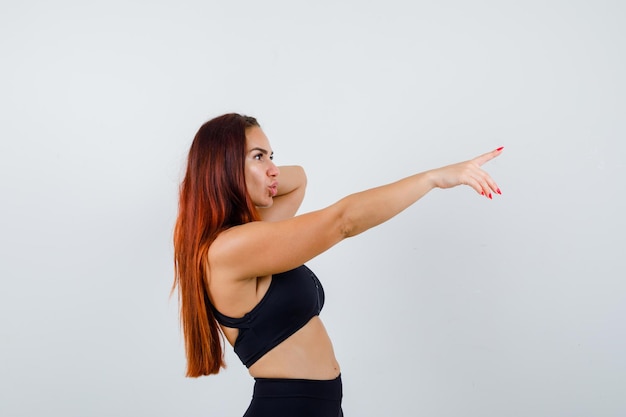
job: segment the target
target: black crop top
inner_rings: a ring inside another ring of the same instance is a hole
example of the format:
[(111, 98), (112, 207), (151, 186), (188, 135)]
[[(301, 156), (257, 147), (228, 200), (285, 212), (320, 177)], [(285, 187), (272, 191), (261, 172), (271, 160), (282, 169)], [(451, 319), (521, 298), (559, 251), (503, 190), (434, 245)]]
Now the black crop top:
[(307, 266), (303, 265), (290, 271), (273, 275), (267, 292), (258, 304), (249, 312), (240, 318), (232, 318), (224, 315), (217, 311), (209, 301), (208, 303), (217, 321), (226, 327), (239, 329), (239, 333), (234, 345), (234, 351), (248, 368), (264, 355), (305, 325), (313, 317), (319, 314), (323, 306), (325, 297), (321, 283), (313, 272)]

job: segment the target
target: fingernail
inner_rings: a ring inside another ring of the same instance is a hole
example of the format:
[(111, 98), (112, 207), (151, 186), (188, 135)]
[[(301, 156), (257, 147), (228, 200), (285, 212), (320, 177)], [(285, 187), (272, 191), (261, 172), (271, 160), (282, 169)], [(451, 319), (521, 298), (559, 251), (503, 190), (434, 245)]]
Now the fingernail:
[(493, 194), (489, 193), (489, 199), (492, 199), (492, 195)]
[(502, 147), (500, 147), (496, 149), (496, 151), (500, 151), (504, 148)]
[(486, 194), (483, 192), (481, 192), (481, 195), (483, 196)]
[(500, 189), (499, 188), (495, 191), (497, 191), (497, 193), (501, 195), (502, 194)]

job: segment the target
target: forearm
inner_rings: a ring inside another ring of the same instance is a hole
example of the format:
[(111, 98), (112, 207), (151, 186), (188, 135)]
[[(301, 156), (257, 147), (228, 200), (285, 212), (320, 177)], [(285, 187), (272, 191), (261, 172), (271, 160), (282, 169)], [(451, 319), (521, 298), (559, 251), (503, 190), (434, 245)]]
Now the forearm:
[(502, 194), (494, 180), (480, 167), (486, 162), (500, 155), (503, 148), (501, 147), (471, 160), (450, 165), (416, 174), (393, 183), (351, 195), (341, 200), (336, 204), (341, 220), (342, 233), (344, 237), (353, 236), (390, 219), (417, 201), (427, 193), (434, 188), (451, 188), (460, 185), (466, 185), (472, 188), (480, 195), (492, 199), (492, 193)]
[(306, 190), (307, 178), (304, 169), (299, 166), (281, 166), (279, 169), (280, 173), (277, 178), (278, 184), (277, 194), (273, 199), (273, 204), (271, 207), (258, 209), (262, 220), (267, 221), (277, 221), (286, 219), (294, 216), (302, 203)]
[(431, 171), (426, 171), (389, 184), (347, 196), (335, 204), (341, 213), (343, 224), (343, 233), (345, 237), (351, 237), (363, 232), (388, 220), (401, 212), (417, 201), (436, 186)]
[(278, 184), (277, 197), (283, 196), (295, 192), (302, 191), (306, 188), (307, 178), (304, 169), (300, 166), (280, 166), (279, 169), (280, 173), (278, 177)]

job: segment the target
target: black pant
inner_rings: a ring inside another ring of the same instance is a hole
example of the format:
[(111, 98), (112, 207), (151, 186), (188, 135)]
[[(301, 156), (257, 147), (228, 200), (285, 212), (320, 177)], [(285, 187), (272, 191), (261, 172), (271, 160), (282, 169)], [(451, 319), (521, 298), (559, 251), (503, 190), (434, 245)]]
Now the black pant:
[(341, 375), (333, 380), (279, 379), (267, 378), (255, 378), (254, 392), (252, 402), (243, 417), (344, 417), (341, 407), (342, 391)]

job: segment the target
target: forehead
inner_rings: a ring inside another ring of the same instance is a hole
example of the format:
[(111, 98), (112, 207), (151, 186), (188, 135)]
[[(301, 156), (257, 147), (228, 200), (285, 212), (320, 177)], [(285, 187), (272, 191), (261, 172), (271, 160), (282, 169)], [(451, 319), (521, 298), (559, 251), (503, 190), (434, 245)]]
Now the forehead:
[(246, 146), (248, 151), (254, 148), (261, 148), (271, 152), (271, 147), (269, 141), (267, 137), (264, 133), (261, 128), (257, 127), (253, 127), (246, 129)]

